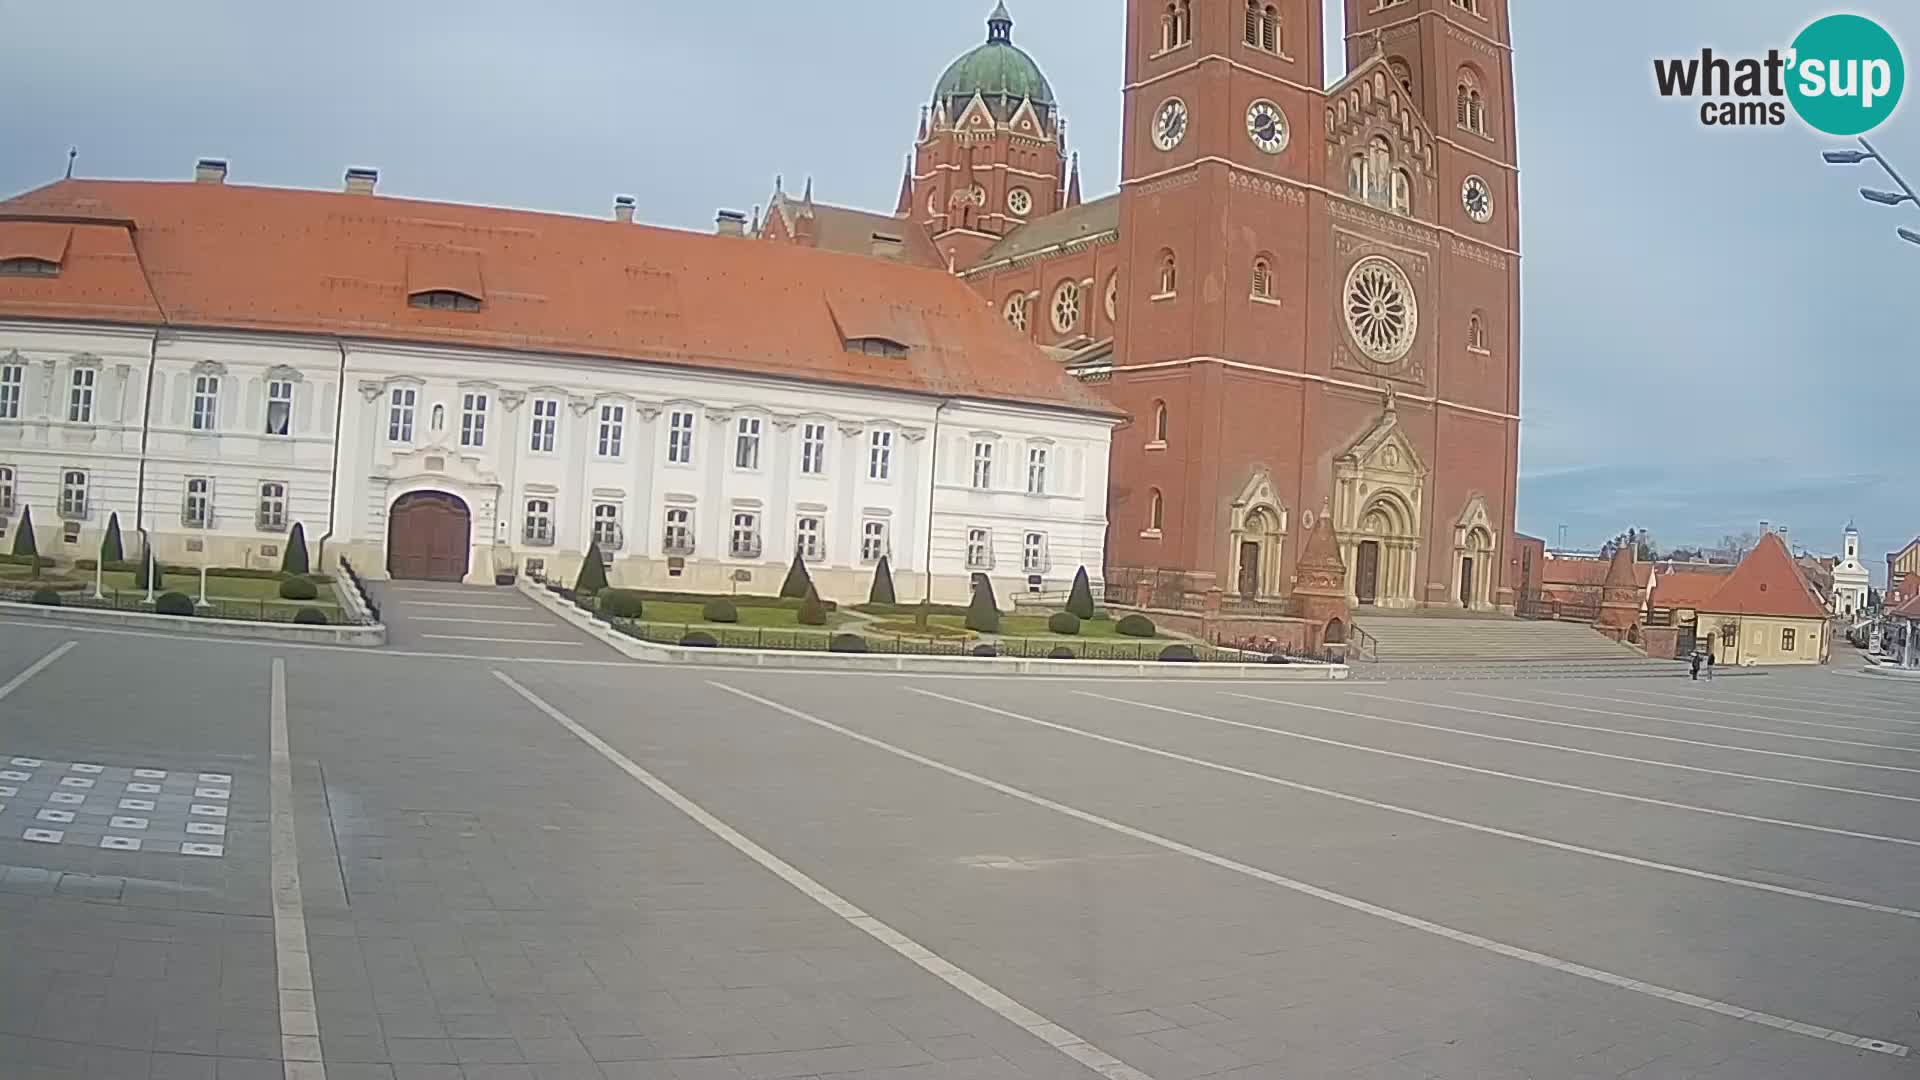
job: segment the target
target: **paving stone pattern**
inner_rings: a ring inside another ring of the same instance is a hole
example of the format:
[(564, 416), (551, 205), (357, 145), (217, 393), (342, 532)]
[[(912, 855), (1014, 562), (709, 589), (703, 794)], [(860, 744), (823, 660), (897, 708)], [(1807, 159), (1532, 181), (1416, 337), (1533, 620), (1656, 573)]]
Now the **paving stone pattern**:
[(223, 856), (232, 776), (222, 772), (109, 765), (91, 761), (57, 761), (0, 753), (0, 836), (45, 844), (72, 844), (111, 850), (156, 852), (215, 858)]

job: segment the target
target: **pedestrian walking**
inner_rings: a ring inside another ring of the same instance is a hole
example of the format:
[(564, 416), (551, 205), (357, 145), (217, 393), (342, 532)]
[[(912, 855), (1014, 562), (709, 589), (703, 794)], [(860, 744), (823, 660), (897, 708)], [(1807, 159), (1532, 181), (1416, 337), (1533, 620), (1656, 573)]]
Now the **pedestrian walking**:
[(1698, 681), (1702, 665), (1702, 656), (1698, 651), (1691, 655), (1690, 662), (1691, 677), (1693, 681)]
[(1706, 655), (1705, 664), (1708, 681), (1713, 681), (1714, 677), (1715, 663), (1714, 653), (1710, 649)]

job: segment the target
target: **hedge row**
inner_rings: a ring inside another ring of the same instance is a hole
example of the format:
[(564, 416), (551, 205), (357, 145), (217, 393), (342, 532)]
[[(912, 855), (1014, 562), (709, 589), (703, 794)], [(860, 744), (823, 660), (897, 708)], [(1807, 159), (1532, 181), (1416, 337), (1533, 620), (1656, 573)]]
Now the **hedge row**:
[(12, 565), (31, 566), (37, 562), (40, 567), (52, 567), (55, 561), (49, 557), (8, 554), (0, 554), (0, 563)]
[[(736, 595), (716, 596), (712, 594), (688, 593), (653, 590), (616, 589), (607, 591), (629, 594), (643, 601), (670, 602), (704, 605), (717, 599), (727, 601), (737, 608), (780, 608), (798, 610), (805, 605), (805, 598), (791, 598), (757, 595)], [(828, 611), (835, 611), (838, 607), (837, 603), (823, 599), (819, 602)]]

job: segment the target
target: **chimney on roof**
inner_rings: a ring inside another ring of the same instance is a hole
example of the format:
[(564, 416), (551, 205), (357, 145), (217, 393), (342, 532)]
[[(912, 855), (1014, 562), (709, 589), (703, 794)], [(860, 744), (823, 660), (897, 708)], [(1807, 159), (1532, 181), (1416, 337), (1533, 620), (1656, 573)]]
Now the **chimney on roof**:
[(876, 232), (871, 235), (871, 254), (878, 257), (893, 259), (899, 259), (904, 249), (904, 241), (902, 237), (889, 234)]
[(737, 211), (727, 210), (719, 210), (716, 216), (716, 235), (734, 237), (744, 237), (746, 233), (746, 225), (747, 219), (745, 214)]
[(196, 162), (194, 180), (199, 183), (223, 184), (228, 171), (228, 163), (225, 159), (213, 158), (201, 158)]
[(345, 193), (369, 195), (374, 194), (378, 178), (378, 170), (372, 168), (350, 167), (345, 172), (344, 187)]
[(1763, 535), (1772, 531), (1771, 526), (1771, 522), (1764, 519), (1760, 521), (1760, 531)]
[(614, 218), (618, 223), (629, 224), (634, 221), (635, 205), (634, 196), (620, 195), (614, 199)]

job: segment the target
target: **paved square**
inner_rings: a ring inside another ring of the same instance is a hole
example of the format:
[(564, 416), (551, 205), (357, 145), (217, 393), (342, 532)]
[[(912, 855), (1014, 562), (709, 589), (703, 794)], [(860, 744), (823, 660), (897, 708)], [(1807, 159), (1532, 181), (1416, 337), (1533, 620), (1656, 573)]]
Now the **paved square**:
[(122, 766), (92, 761), (74, 762), (10, 755), (0, 752), (9, 769), (0, 774), (7, 782), (0, 790), (0, 834), (39, 843), (85, 844), (107, 850), (171, 853), (204, 857), (223, 857), (225, 826), (192, 819), (224, 819), (232, 791), (230, 774)]

